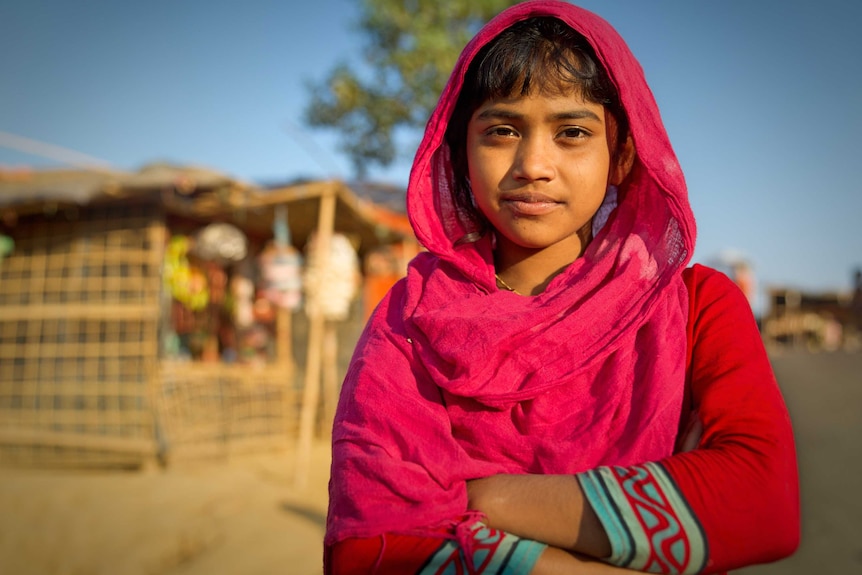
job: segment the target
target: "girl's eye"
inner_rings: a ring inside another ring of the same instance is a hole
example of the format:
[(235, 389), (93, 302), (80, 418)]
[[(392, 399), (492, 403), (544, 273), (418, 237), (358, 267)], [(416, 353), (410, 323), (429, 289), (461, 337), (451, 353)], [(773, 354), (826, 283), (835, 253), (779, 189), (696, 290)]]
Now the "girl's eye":
[(511, 128), (506, 126), (494, 126), (485, 133), (489, 136), (495, 136), (506, 137), (515, 135), (515, 131)]
[(583, 128), (579, 127), (571, 127), (563, 130), (562, 134), (565, 138), (580, 139), (589, 137), (591, 135), (589, 131)]

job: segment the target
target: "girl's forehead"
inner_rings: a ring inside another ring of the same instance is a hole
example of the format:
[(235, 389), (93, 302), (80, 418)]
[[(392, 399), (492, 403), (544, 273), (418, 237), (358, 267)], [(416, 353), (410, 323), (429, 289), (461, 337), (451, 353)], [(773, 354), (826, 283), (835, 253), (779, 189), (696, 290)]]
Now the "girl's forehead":
[(534, 80), (527, 91), (523, 91), (520, 85), (507, 94), (492, 95), (479, 105), (481, 107), (494, 102), (502, 103), (506, 102), (513, 103), (527, 99), (540, 98), (552, 100), (571, 100), (573, 103), (603, 105), (587, 97), (587, 93), (581, 85), (573, 82), (565, 82), (557, 80), (538, 81)]

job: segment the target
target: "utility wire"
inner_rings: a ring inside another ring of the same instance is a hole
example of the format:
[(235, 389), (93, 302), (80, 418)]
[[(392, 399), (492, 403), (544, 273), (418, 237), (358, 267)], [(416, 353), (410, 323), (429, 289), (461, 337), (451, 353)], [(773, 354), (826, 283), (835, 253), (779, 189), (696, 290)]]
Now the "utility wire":
[(7, 148), (74, 166), (82, 168), (111, 168), (110, 162), (70, 149), (7, 132), (0, 131), (0, 147)]

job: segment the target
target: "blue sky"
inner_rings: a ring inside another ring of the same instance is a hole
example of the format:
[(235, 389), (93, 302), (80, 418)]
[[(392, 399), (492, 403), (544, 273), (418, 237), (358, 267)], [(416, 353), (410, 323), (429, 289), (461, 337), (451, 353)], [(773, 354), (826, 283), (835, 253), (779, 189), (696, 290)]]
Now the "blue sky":
[[(122, 169), (135, 170), (154, 160), (203, 165), (255, 183), (301, 178), (351, 177), (350, 162), (339, 152), (334, 134), (303, 126), (302, 111), (308, 101), (307, 81), (319, 80), (339, 61), (356, 62), (364, 39), (355, 30), (359, 0), (275, 1), (125, 1), (0, 0), (0, 167), (62, 165), (14, 148), (21, 147), (8, 133), (72, 150)], [(620, 31), (642, 63), (687, 178), (699, 232), (695, 260), (707, 262), (726, 249), (742, 253), (753, 262), (760, 286), (789, 285), (814, 290), (849, 289), (852, 270), (862, 264), (862, 191), (859, 178), (862, 126), (862, 3), (839, 0), (743, 0), (703, 1), (587, 0), (579, 3), (605, 17)], [(374, 178), (405, 185), (416, 141), (404, 142), (401, 160), (387, 170), (371, 170)]]

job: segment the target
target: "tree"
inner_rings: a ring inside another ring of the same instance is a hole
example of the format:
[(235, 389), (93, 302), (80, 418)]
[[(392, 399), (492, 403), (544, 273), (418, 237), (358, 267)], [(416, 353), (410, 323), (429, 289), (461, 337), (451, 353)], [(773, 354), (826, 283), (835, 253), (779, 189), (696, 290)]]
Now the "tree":
[(358, 177), (364, 177), (371, 165), (389, 166), (396, 158), (396, 131), (423, 127), (430, 114), (462, 48), (484, 23), (501, 10), (517, 2), (513, 0), (363, 0), (358, 28), (367, 41), (362, 55), (370, 71), (361, 75), (344, 63), (338, 64), (322, 83), (309, 85), (311, 100), (305, 111), (305, 121), (312, 126), (333, 129), (340, 133), (340, 147), (350, 158)]

